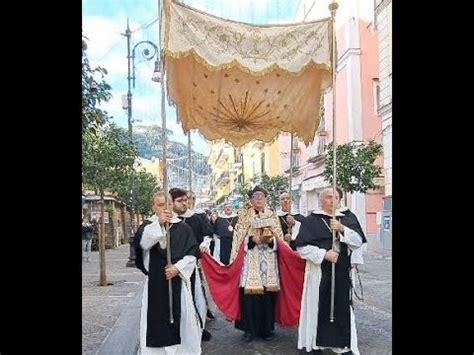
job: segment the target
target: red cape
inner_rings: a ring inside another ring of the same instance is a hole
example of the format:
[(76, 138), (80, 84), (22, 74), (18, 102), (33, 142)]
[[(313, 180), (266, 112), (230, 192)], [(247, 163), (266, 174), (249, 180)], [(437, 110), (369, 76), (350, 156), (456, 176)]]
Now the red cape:
[[(306, 261), (300, 257), (298, 253), (294, 251), (282, 240), (278, 240), (278, 260), (280, 280), (280, 290), (277, 297), (275, 313), (276, 322), (283, 326), (292, 326), (298, 324), (304, 278), (305, 265)], [(202, 253), (201, 265), (213, 299), (217, 306), (227, 319), (234, 320), (240, 320), (239, 286), (244, 257), (243, 247), (245, 243), (242, 243), (236, 258), (232, 263), (226, 266), (219, 264), (219, 262), (206, 253)]]

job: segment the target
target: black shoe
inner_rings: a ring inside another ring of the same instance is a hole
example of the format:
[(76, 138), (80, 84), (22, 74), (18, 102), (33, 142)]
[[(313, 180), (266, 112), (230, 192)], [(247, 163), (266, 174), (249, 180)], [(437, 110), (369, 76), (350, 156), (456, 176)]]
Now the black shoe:
[(313, 350), (313, 354), (322, 355), (323, 355), (323, 351), (321, 350)]
[(204, 328), (202, 335), (202, 341), (209, 341), (211, 338), (211, 333), (205, 329)]
[(274, 333), (270, 333), (270, 334), (264, 336), (261, 338), (265, 341), (270, 341), (274, 339), (275, 337)]
[(254, 340), (254, 336), (249, 332), (245, 332), (244, 337), (244, 341), (248, 343), (252, 342)]

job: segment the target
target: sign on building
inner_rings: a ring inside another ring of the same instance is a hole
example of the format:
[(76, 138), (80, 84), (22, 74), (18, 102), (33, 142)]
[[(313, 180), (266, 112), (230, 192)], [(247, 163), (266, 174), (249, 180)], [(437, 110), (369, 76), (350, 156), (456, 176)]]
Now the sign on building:
[[(93, 220), (100, 221), (101, 213), (100, 211), (92, 211), (91, 214), (91, 220)], [(108, 212), (104, 212), (104, 223), (109, 223), (109, 214)]]

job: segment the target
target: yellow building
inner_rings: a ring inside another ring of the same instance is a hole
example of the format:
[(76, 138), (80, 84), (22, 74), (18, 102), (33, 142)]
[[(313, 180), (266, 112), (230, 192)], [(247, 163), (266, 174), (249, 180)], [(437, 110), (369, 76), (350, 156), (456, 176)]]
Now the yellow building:
[(259, 141), (253, 141), (242, 147), (245, 175), (245, 181), (250, 181), (255, 177), (265, 174), (269, 176), (280, 175), (280, 153), (277, 139), (274, 142), (266, 144)]
[(210, 141), (210, 154), (208, 160), (211, 170), (211, 184), (210, 197), (213, 202), (218, 205), (228, 201), (236, 192), (237, 185), (244, 182), (248, 183), (265, 173), (270, 176), (274, 176), (280, 174), (280, 154), (277, 140), (270, 144), (265, 144), (259, 141), (253, 141), (238, 149), (231, 144), (222, 140)]
[(212, 201), (217, 204), (223, 203), (235, 188), (236, 170), (238, 158), (236, 156), (236, 151), (231, 144), (228, 143), (223, 140), (218, 140), (210, 142), (210, 152), (208, 162), (211, 168), (211, 183), (210, 196)]

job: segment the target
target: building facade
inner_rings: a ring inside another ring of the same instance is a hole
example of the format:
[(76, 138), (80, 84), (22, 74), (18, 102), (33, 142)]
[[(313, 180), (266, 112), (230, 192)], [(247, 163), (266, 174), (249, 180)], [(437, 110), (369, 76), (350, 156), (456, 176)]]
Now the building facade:
[[(117, 199), (110, 193), (106, 192), (104, 199), (104, 211), (105, 233), (106, 248), (115, 248), (123, 244), (128, 243), (130, 232), (129, 228), (130, 224), (130, 214), (126, 205)], [(100, 223), (101, 211), (101, 205), (100, 196), (96, 195), (93, 191), (86, 191), (83, 196), (84, 196), (85, 200), (82, 206), (83, 212), (83, 216), (86, 216), (90, 221), (94, 220)]]
[[(371, 139), (381, 143), (382, 139), (382, 121), (377, 110), (377, 98), (379, 91), (378, 48), (378, 35), (374, 22), (374, 2), (370, 0), (340, 0), (336, 18), (337, 56), (336, 103), (336, 139), (337, 145), (352, 142), (366, 142)], [(323, 179), (325, 146), (332, 141), (332, 91), (328, 90), (323, 98), (324, 102), (321, 112), (321, 121), (313, 142), (307, 148), (302, 142), (296, 141), (293, 148), (296, 157), (292, 171), (292, 190), (302, 213), (306, 214), (318, 207), (319, 192), (330, 185)], [(368, 248), (380, 249), (379, 233), (383, 188), (365, 193), (356, 193), (347, 195), (347, 204), (357, 215), (368, 236)], [(296, 21), (309, 21), (331, 16), (327, 7), (329, 2), (319, 2), (312, 0), (302, 0), (296, 14)], [(280, 148), (289, 152), (289, 135), (280, 135)], [(282, 160), (281, 171), (289, 173), (289, 158)], [(375, 164), (384, 164), (381, 157)], [(376, 182), (383, 186), (383, 181)]]
[(380, 233), (382, 248), (391, 250), (392, 242), (392, 142), (392, 0), (376, 0), (375, 5), (375, 22), (378, 33), (379, 63), (379, 96), (378, 113), (382, 120), (383, 145), (384, 155), (384, 179), (385, 193), (383, 199)]

